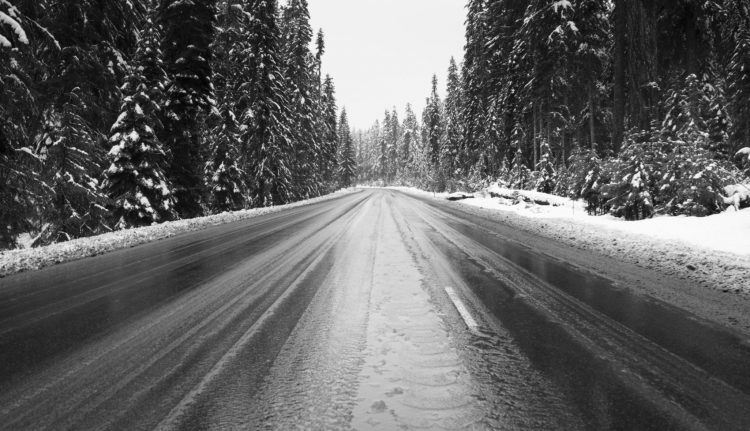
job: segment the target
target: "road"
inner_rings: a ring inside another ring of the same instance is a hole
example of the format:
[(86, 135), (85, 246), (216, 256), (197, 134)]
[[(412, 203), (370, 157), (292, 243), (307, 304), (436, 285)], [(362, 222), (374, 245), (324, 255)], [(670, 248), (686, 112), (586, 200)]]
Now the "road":
[(415, 429), (750, 429), (750, 342), (743, 336), (654, 299), (636, 294), (606, 276), (619, 267), (599, 260), (586, 268), (577, 252), (452, 206), (388, 189), (368, 189), (331, 200), (199, 231), (112, 253), (0, 279), (0, 429)]

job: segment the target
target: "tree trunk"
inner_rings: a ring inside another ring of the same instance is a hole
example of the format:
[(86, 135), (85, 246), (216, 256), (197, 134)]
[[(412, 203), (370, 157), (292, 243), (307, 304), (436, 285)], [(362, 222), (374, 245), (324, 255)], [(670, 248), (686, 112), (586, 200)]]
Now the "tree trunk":
[(623, 141), (624, 134), (625, 114), (625, 46), (626, 16), (625, 9), (627, 0), (615, 0), (614, 19), (614, 82), (613, 121), (612, 152), (618, 153)]

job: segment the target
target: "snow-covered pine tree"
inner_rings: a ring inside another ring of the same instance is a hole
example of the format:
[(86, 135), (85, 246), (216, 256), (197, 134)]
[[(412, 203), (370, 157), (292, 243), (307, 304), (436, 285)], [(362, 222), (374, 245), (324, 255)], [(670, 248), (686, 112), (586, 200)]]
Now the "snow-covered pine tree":
[(139, 48), (133, 68), (122, 88), (124, 98), (121, 107), (121, 113), (111, 129), (111, 148), (108, 154), (110, 165), (104, 172), (104, 181), (101, 189), (109, 196), (115, 221), (115, 227), (119, 229), (142, 226), (173, 219), (176, 215), (174, 209), (174, 199), (171, 185), (166, 177), (167, 159), (161, 143), (155, 133), (159, 107), (149, 96), (149, 92), (154, 88), (146, 83), (146, 75), (142, 73), (145, 66), (141, 61), (147, 59), (151, 53), (146, 39), (142, 39), (145, 43)]
[(237, 0), (220, 0), (217, 5), (217, 22), (216, 35), (211, 47), (214, 54), (214, 61), (212, 67), (213, 79), (220, 118), (212, 120), (209, 142), (210, 152), (204, 168), (204, 181), (208, 192), (207, 203), (210, 210), (215, 213), (241, 209), (245, 204), (244, 174), (240, 167), (242, 158), (240, 153), (242, 145), (239, 136), (240, 131), (235, 112), (239, 85), (242, 81), (242, 52), (246, 45), (246, 23), (248, 18), (242, 3)]
[(37, 110), (37, 102), (30, 88), (32, 80), (28, 70), (25, 66), (33, 62), (29, 37), (25, 30), (25, 18), (8, 0), (0, 0), (0, 185), (0, 209), (0, 250), (14, 246), (18, 234), (31, 230), (30, 221), (35, 215), (36, 203), (41, 201), (42, 183), (37, 173), (39, 169), (39, 162), (29, 145), (31, 132), (30, 127)]
[(164, 67), (163, 54), (161, 48), (162, 34), (161, 25), (149, 16), (145, 21), (141, 38), (138, 42), (137, 49), (134, 59), (133, 66), (140, 75), (140, 79), (146, 90), (146, 94), (151, 102), (149, 106), (151, 113), (150, 120), (157, 137), (162, 133), (163, 129), (162, 119), (163, 115), (163, 107), (167, 101), (165, 91), (169, 81)]
[(612, 172), (612, 182), (602, 187), (602, 198), (606, 201), (605, 205), (613, 215), (630, 220), (639, 220), (651, 217), (654, 213), (655, 209), (654, 199), (656, 178), (659, 174), (658, 169), (659, 160), (663, 158), (660, 153), (661, 144), (655, 131), (648, 131), (629, 136), (619, 157), (610, 161), (611, 166), (606, 166), (605, 170)]
[(445, 101), (445, 140), (442, 151), (442, 164), (445, 174), (448, 179), (454, 178), (460, 175), (459, 167), (466, 164), (466, 160), (460, 160), (466, 156), (461, 147), (461, 142), (463, 134), (461, 118), (461, 80), (459, 74), (457, 65), (453, 57), (451, 57), (448, 71), (447, 84), (447, 91)]
[(197, 216), (203, 213), (201, 202), (204, 194), (203, 173), (204, 136), (206, 116), (215, 108), (211, 71), (212, 54), (210, 46), (214, 36), (215, 24), (215, 0), (160, 0), (159, 19), (164, 31), (162, 46), (166, 71), (170, 79), (164, 111), (162, 140), (171, 153), (171, 163), (167, 174), (174, 186), (177, 213), (182, 217), (188, 218)]
[(381, 133), (379, 135), (379, 149), (377, 165), (379, 169), (378, 174), (379, 179), (388, 184), (388, 174), (390, 170), (389, 143), (391, 134), (390, 133), (392, 127), (391, 122), (391, 113), (386, 109), (384, 116)]
[(102, 152), (96, 141), (96, 133), (81, 116), (81, 112), (87, 109), (78, 89), (73, 89), (60, 106), (47, 111), (44, 115), (46, 121), (37, 152), (45, 163), (45, 174), (50, 200), (44, 211), (43, 218), (47, 224), (39, 242), (55, 242), (98, 233), (106, 229), (103, 222), (108, 212), (105, 207), (107, 199), (101, 192), (99, 182), (97, 178), (103, 170), (98, 161), (103, 159)]
[(414, 184), (415, 180), (415, 173), (417, 170), (414, 164), (415, 157), (415, 153), (421, 150), (421, 146), (419, 142), (420, 137), (419, 124), (418, 120), (410, 104), (407, 104), (405, 110), (405, 116), (402, 129), (402, 136), (401, 141), (402, 145), (399, 156), (404, 166), (402, 172), (402, 176), (408, 184)]
[(238, 150), (241, 145), (239, 137), (239, 127), (234, 113), (228, 103), (222, 105), (222, 121), (220, 126), (214, 130), (211, 147), (211, 154), (204, 169), (205, 180), (209, 193), (208, 203), (211, 210), (215, 213), (238, 210), (244, 206), (245, 200), (243, 173), (240, 168)]
[(705, 148), (723, 160), (729, 160), (734, 153), (731, 149), (728, 140), (729, 117), (725, 111), (726, 102), (720, 87), (711, 83), (706, 77), (699, 79), (695, 74), (691, 74), (686, 77), (676, 79), (665, 102), (666, 114), (662, 125), (663, 131), (666, 135), (676, 138), (680, 136), (693, 135), (701, 141)]
[[(729, 65), (728, 83), (729, 109), (733, 121), (730, 131), (730, 136), (734, 152), (742, 148), (750, 145), (750, 98), (750, 17), (746, 16), (740, 22), (735, 34), (735, 45)], [(746, 6), (741, 6), (738, 1), (738, 6), (750, 9)]]
[(400, 146), (401, 131), (401, 127), (396, 109), (394, 107), (390, 116), (390, 122), (388, 131), (387, 148), (388, 169), (387, 170), (387, 181), (389, 184), (394, 182), (400, 169), (400, 161), (398, 157), (398, 150)]
[(594, 150), (587, 148), (582, 148), (578, 147), (573, 152), (569, 158), (567, 196), (573, 199), (583, 199), (587, 204), (587, 211), (591, 214), (598, 214), (602, 209), (600, 188), (602, 184), (602, 161)]
[(295, 150), (295, 157), (292, 171), (294, 178), (293, 190), (295, 198), (302, 199), (319, 195), (321, 191), (321, 177), (318, 169), (322, 151), (320, 142), (322, 138), (317, 134), (315, 102), (314, 95), (320, 85), (317, 77), (315, 59), (309, 49), (313, 34), (309, 21), (310, 19), (307, 0), (290, 0), (283, 9), (280, 23), (281, 29), (281, 54), (282, 75), (286, 78), (287, 92), (291, 117), (290, 132), (292, 133)]
[(571, 103), (578, 106), (577, 120), (585, 124), (590, 147), (596, 151), (598, 147), (602, 147), (601, 142), (597, 142), (599, 136), (598, 125), (607, 123), (603, 117), (607, 110), (600, 107), (600, 100), (606, 97), (606, 88), (604, 83), (605, 71), (609, 62), (610, 24), (607, 14), (611, 7), (610, 0), (578, 0), (573, 2), (572, 15), (567, 30), (572, 32), (569, 42), (572, 66), (570, 80), (566, 79), (570, 86), (569, 91), (576, 91), (585, 96), (576, 98), (574, 93), (568, 96), (578, 103)]
[(521, 148), (518, 148), (513, 159), (511, 169), (508, 175), (508, 185), (510, 188), (523, 190), (527, 188), (530, 177), (530, 172), (526, 165)]
[(430, 96), (426, 101), (426, 106), (423, 112), (423, 126), (422, 130), (424, 143), (428, 152), (433, 171), (438, 172), (440, 164), (441, 148), (444, 131), (444, 124), (442, 103), (437, 91), (438, 85), (437, 76), (433, 74), (432, 81), (432, 88)]
[(669, 139), (668, 144), (669, 152), (661, 169), (661, 177), (657, 183), (659, 196), (658, 211), (673, 215), (707, 216), (722, 211), (724, 207), (724, 187), (737, 182), (731, 173), (730, 166), (727, 161), (717, 160), (701, 145), (708, 137), (703, 137), (698, 133), (682, 133), (677, 139)]
[(338, 132), (340, 153), (339, 158), (339, 175), (341, 187), (352, 187), (356, 178), (356, 156), (353, 142), (347, 116), (345, 107), (341, 113)]
[(338, 144), (337, 109), (333, 79), (327, 74), (323, 83), (323, 88), (321, 100), (321, 122), (323, 129), (321, 134), (322, 138), (321, 147), (322, 148), (321, 167), (322, 176), (326, 189), (331, 190), (336, 182), (336, 175), (338, 164)]
[(555, 188), (557, 179), (556, 176), (556, 171), (552, 157), (552, 153), (549, 144), (546, 139), (543, 139), (540, 145), (540, 160), (536, 167), (536, 171), (539, 172), (539, 177), (536, 184), (536, 190), (545, 193), (552, 193)]
[(247, 28), (247, 45), (244, 56), (243, 82), (240, 87), (240, 98), (238, 104), (241, 114), (239, 119), (242, 132), (241, 139), (247, 154), (243, 168), (248, 178), (247, 187), (252, 206), (268, 206), (289, 203), (293, 197), (293, 179), (291, 170), (294, 165), (294, 148), (291, 141), (289, 104), (285, 92), (284, 82), (279, 63), (279, 31), (276, 18), (277, 4), (275, 0), (250, 0), (246, 10), (251, 15)]
[(487, 51), (489, 18), (487, 0), (469, 0), (467, 6), (466, 33), (466, 40), (462, 75), (464, 100), (461, 116), (464, 127), (463, 134), (463, 145), (469, 157), (462, 169), (467, 170), (472, 169), (477, 162), (479, 155), (486, 145), (486, 131), (488, 99), (490, 92), (488, 66), (489, 60)]

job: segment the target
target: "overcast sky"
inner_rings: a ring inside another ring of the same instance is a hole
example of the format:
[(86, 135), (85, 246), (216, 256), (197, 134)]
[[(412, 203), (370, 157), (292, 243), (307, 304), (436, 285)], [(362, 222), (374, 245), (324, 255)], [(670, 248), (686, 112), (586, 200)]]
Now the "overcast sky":
[(404, 107), (408, 101), (419, 116), (430, 90), (431, 78), (434, 73), (438, 74), (440, 95), (444, 98), (447, 69), (451, 55), (459, 62), (463, 58), (465, 9), (465, 0), (308, 0), (312, 26), (315, 32), (322, 27), (326, 37), (326, 51), (323, 62), (323, 72), (333, 75), (336, 88), (338, 106), (347, 108), (351, 127), (366, 129), (377, 119), (382, 120), (385, 109), (396, 107), (402, 121)]

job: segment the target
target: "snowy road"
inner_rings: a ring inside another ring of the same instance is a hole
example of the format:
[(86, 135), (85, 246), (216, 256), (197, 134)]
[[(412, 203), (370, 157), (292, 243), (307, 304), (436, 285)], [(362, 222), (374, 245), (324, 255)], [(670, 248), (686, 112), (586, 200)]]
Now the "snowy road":
[[(622, 264), (602, 258), (585, 262), (579, 251), (523, 234), (497, 222), (392, 190), (371, 189), (312, 205), (199, 231), (105, 255), (0, 279), (0, 428), (5, 429), (416, 429), (750, 429), (750, 341), (743, 335), (718, 327), (656, 300), (632, 294), (626, 286), (610, 281), (606, 274), (625, 270)], [(658, 282), (658, 277), (645, 271), (636, 273), (641, 283)]]

